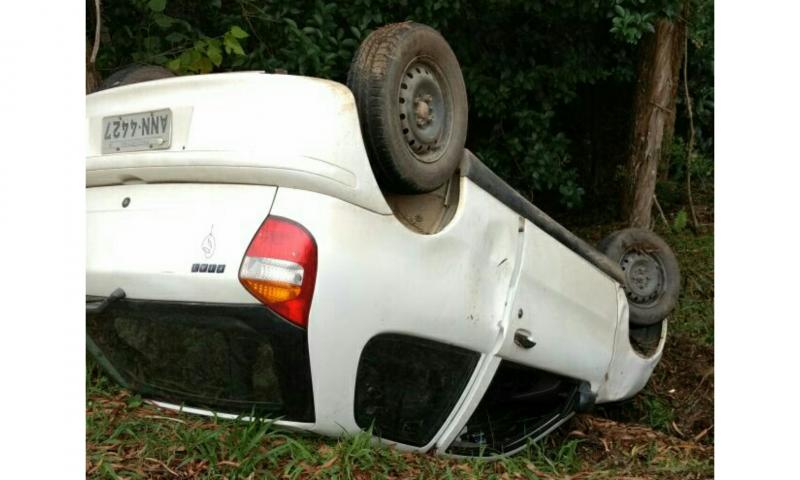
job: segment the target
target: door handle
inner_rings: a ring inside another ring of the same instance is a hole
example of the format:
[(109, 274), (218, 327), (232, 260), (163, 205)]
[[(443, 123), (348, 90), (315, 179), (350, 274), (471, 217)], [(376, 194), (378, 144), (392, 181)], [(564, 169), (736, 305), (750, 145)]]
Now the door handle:
[(525, 329), (517, 329), (514, 335), (514, 343), (518, 346), (525, 349), (529, 349), (535, 346), (537, 344), (533, 339), (531, 332)]

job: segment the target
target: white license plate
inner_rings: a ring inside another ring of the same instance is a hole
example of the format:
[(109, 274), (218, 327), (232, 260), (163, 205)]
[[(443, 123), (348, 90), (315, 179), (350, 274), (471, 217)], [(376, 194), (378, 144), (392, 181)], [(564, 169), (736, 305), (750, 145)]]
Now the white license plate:
[(172, 134), (172, 113), (170, 109), (163, 109), (154, 111), (105, 117), (102, 120), (102, 154), (122, 152), (153, 150), (166, 149), (170, 147)]

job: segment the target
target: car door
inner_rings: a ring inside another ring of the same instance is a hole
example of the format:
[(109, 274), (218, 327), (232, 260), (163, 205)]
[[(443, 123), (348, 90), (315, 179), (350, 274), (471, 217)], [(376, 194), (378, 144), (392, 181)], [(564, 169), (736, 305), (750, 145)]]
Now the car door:
[(605, 375), (611, 360), (613, 343), (618, 321), (618, 300), (615, 281), (526, 219), (522, 239), (521, 263), (518, 278), (510, 293), (512, 307), (509, 328), (499, 353), (500, 357), (543, 370), (591, 383), (593, 392), (597, 390)]

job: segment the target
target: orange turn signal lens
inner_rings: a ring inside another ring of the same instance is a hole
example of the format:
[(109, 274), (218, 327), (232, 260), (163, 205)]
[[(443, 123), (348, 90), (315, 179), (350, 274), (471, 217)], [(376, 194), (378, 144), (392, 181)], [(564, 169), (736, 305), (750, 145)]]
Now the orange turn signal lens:
[(301, 287), (296, 285), (280, 282), (242, 278), (241, 281), (246, 288), (260, 300), (266, 304), (272, 304), (287, 301), (295, 298), (299, 296), (301, 292)]

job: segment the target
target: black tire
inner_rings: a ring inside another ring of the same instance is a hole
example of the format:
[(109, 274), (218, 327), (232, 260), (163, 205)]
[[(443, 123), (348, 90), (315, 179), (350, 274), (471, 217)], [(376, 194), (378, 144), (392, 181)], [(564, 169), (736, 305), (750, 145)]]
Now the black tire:
[(677, 258), (668, 245), (661, 238), (651, 231), (635, 228), (627, 228), (613, 233), (600, 242), (601, 251), (621, 266), (625, 274), (625, 290), (629, 305), (631, 325), (642, 327), (656, 325), (666, 318), (673, 310), (677, 304), (680, 291), (680, 272)]
[(113, 73), (103, 81), (99, 89), (102, 90), (137, 83), (159, 79), (172, 77), (176, 76), (171, 71), (163, 67), (150, 65), (132, 65)]
[(620, 231), (614, 231), (602, 239), (597, 245), (597, 249), (602, 252), (605, 253), (609, 245)]
[(434, 28), (411, 22), (386, 25), (371, 33), (361, 45), (355, 55), (348, 75), (347, 84), (355, 96), (364, 140), (374, 172), (382, 188), (397, 193), (423, 193), (432, 191), (444, 184), (455, 172), (463, 155), (467, 129), (468, 108), (466, 90), (458, 61), (444, 38)]

